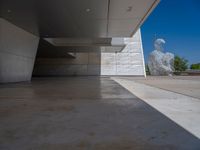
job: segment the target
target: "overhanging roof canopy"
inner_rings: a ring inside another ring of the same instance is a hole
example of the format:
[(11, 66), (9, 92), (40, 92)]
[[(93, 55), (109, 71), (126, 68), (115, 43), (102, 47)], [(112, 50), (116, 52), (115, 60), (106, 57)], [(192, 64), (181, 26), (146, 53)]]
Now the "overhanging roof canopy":
[(128, 37), (132, 36), (134, 32), (138, 29), (148, 15), (153, 9), (157, 4), (160, 0), (1, 0), (0, 3), (1, 12), (0, 15), (4, 18), (22, 28), (28, 31), (43, 37), (55, 38), (59, 37), (72, 38), (98, 38), (121, 37)]

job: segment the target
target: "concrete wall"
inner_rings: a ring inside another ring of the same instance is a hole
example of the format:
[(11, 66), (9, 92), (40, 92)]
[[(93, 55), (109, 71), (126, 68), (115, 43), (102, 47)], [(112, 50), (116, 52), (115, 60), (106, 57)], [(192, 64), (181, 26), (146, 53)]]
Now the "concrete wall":
[(130, 75), (145, 76), (145, 69), (143, 51), (141, 36), (141, 33), (139, 29), (132, 38), (128, 38), (124, 40), (127, 45), (121, 52), (117, 53), (102, 53), (101, 56), (101, 75)]
[(20, 28), (1, 18), (0, 19), (0, 83), (8, 82), (12, 82), (27, 81), (31, 80), (32, 73), (34, 62), (39, 40), (39, 37), (27, 32)]
[(64, 56), (65, 51), (61, 51), (61, 49), (56, 49), (55, 47), (47, 46), (46, 47), (44, 43), (40, 43), (40, 44), (36, 61), (33, 74), (35, 76), (54, 76), (77, 75), (132, 75), (145, 76), (143, 51), (141, 36), (140, 30), (132, 37), (134, 38), (125, 39), (125, 42), (127, 45), (122, 52), (118, 53), (110, 53), (90, 52), (76, 53), (75, 58), (45, 58), (50, 56), (46, 55), (51, 52), (57, 54), (55, 53), (60, 53)]
[(76, 58), (51, 58), (53, 59), (47, 58), (38, 58), (36, 59), (36, 63), (34, 68), (34, 72), (33, 75), (36, 76), (56, 76), (75, 75), (100, 75), (100, 53), (91, 52), (89, 53), (76, 53)]

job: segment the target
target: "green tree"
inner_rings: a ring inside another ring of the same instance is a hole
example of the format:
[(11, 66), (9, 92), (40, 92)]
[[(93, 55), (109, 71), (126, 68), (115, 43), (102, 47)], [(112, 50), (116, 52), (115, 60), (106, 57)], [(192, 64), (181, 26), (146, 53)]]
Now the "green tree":
[(146, 75), (150, 75), (150, 73), (149, 68), (147, 63), (145, 66), (146, 74)]
[(174, 63), (174, 67), (175, 71), (181, 72), (182, 71), (186, 71), (184, 70), (188, 69), (188, 60), (187, 60), (184, 58), (177, 56), (175, 56)]
[(200, 63), (196, 63), (198, 64), (192, 64), (190, 67), (190, 69), (196, 70), (200, 70)]

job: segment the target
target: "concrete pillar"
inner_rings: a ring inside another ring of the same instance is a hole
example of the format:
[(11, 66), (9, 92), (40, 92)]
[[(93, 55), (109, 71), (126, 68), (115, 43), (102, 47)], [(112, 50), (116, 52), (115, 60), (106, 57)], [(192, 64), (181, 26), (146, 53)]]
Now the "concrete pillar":
[(37, 50), (39, 41), (39, 37), (36, 36), (16, 26), (2, 18), (0, 18), (0, 83), (15, 82), (25, 81), (29, 81), (31, 80), (34, 63)]

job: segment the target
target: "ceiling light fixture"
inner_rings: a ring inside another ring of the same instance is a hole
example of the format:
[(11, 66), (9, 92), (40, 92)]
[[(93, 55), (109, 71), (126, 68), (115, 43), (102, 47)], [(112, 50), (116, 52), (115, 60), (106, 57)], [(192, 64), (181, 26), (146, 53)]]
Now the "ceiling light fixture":
[(92, 9), (88, 8), (87, 7), (86, 12), (90, 12), (91, 10)]
[(133, 11), (132, 10), (132, 8), (134, 7), (130, 6), (127, 8), (127, 12)]

